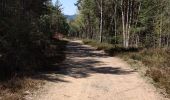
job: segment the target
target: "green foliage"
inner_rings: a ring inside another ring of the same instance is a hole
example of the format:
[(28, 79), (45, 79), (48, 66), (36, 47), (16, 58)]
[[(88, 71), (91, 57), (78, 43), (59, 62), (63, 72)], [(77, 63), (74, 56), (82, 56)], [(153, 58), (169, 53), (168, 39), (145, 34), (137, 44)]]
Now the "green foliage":
[[(76, 27), (75, 29), (74, 27), (74, 34), (79, 33), (79, 35), (78, 36), (84, 39), (92, 39), (98, 41), (101, 35), (103, 42), (111, 43), (115, 45), (123, 45), (124, 42), (127, 42), (128, 48), (135, 47), (157, 48), (165, 47), (169, 47), (170, 41), (170, 20), (169, 18), (170, 14), (169, 12), (170, 8), (170, 4), (169, 0), (102, 0), (102, 5), (101, 3), (101, 0), (78, 0), (77, 4), (76, 4), (79, 9), (79, 13), (77, 18), (76, 21), (73, 21)], [(101, 34), (100, 33), (101, 19), (103, 24), (102, 31), (102, 37)], [(124, 16), (124, 20), (125, 28), (128, 28), (123, 31), (123, 19)], [(126, 37), (130, 38), (125, 41)], [(76, 23), (78, 19), (80, 23)], [(123, 35), (126, 34), (130, 34), (126, 36)], [(102, 13), (101, 12), (101, 4), (102, 8)], [(120, 9), (123, 7), (125, 9)]]
[(56, 6), (53, 6), (51, 2), (48, 0), (24, 0), (24, 2), (23, 2), (19, 0), (15, 1), (5, 0), (5, 2), (1, 1), (0, 2), (1, 3), (0, 8), (0, 34), (0, 74), (1, 78), (7, 78), (7, 76), (12, 76), (14, 73), (19, 72), (26, 71), (30, 71), (34, 69), (38, 69), (42, 66), (46, 65), (48, 63), (48, 59), (51, 53), (51, 52), (55, 53), (59, 53), (58, 52), (54, 52), (56, 49), (52, 51), (50, 46), (55, 42), (52, 39), (52, 38), (55, 32), (66, 34), (68, 31), (68, 25), (61, 11), (59, 4), (56, 4)]

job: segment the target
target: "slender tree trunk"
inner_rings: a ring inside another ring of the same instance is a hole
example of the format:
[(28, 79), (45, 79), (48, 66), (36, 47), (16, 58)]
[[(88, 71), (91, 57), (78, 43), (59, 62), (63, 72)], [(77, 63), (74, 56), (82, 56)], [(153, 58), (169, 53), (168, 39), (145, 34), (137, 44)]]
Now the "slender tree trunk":
[(126, 14), (126, 33), (125, 31), (126, 35), (126, 40), (125, 47), (128, 48), (128, 43), (129, 45), (128, 40), (128, 31), (129, 19), (129, 0), (127, 0), (128, 4), (127, 7), (126, 11), (127, 9)]
[(114, 23), (115, 25), (114, 24), (115, 28), (114, 26), (115, 38), (115, 45), (117, 41), (117, 0), (115, 0), (115, 6), (114, 11), (115, 9), (114, 14)]
[(102, 44), (102, 38), (103, 26), (103, 0), (101, 0), (100, 15), (101, 19), (100, 17), (100, 41)]
[[(138, 27), (137, 26), (138, 21), (139, 17), (138, 17), (140, 13), (141, 7), (141, 1), (139, 1), (138, 11), (137, 12), (135, 24), (134, 28)], [(137, 43), (138, 43), (140, 42), (136, 42), (135, 46), (136, 45), (136, 48), (138, 44)], [(136, 33), (138, 38), (139, 41), (139, 37), (138, 33)], [(135, 34), (135, 32), (132, 33)], [(140, 32), (139, 31), (139, 33), (140, 33)]]
[(163, 47), (162, 46), (162, 23), (163, 25), (162, 19), (163, 21), (162, 16), (163, 18), (162, 12), (161, 15), (160, 25), (159, 36), (159, 48)]
[(133, 12), (133, 0), (130, 0), (129, 11), (129, 15), (130, 13), (129, 18), (128, 27), (127, 31), (128, 29), (127, 34), (127, 38), (128, 44), (127, 42), (127, 47), (129, 47), (130, 35), (131, 26), (132, 22)]
[(121, 0), (121, 7), (122, 19), (122, 23), (123, 31), (122, 29), (123, 35), (123, 46), (126, 47), (126, 34), (125, 31), (126, 33), (125, 28), (125, 20), (124, 9), (123, 5), (124, 7), (124, 0)]

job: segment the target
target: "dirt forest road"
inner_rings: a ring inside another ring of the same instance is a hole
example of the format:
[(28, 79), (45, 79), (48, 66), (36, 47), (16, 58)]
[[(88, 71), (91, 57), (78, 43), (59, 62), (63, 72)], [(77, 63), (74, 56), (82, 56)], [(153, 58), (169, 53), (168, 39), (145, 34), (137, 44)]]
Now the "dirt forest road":
[(49, 81), (46, 81), (46, 85), (35, 94), (31, 97), (28, 98), (28, 100), (167, 100), (161, 96), (152, 85), (149, 84), (142, 78), (140, 76), (137, 72), (130, 68), (128, 64), (122, 60), (116, 57), (111, 57), (107, 56), (104, 52), (95, 50), (95, 49), (89, 46), (81, 44), (81, 41), (70, 41), (67, 47), (69, 49), (65, 52), (67, 53), (67, 57), (63, 64), (61, 66), (61, 70), (58, 72), (54, 72), (46, 75), (50, 78)]

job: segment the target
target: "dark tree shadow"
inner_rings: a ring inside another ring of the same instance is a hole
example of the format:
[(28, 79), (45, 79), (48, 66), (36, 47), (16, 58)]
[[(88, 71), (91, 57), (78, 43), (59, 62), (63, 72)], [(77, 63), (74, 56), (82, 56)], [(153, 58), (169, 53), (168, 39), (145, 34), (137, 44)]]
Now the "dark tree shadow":
[[(61, 64), (55, 63), (49, 67), (47, 67), (48, 69), (39, 73), (39, 77), (33, 77), (38, 79), (45, 80), (55, 82), (69, 82), (65, 80), (64, 80), (57, 76), (58, 75), (62, 75), (71, 77), (76, 78), (85, 78), (89, 77), (94, 74), (103, 74), (120, 75), (124, 75), (131, 74), (136, 71), (132, 70), (128, 70), (120, 68), (122, 67), (116, 66), (109, 66), (104, 64), (100, 61), (96, 59), (93, 59), (93, 57), (97, 58), (104, 57), (109, 57), (108, 55), (103, 53), (103, 54), (96, 52), (96, 50), (95, 49), (84, 46), (81, 45), (81, 44), (73, 42), (69, 43), (69, 44), (67, 48), (69, 49), (65, 52), (67, 55), (67, 59)], [(59, 57), (58, 59), (60, 59)], [(87, 58), (88, 57), (90, 58)], [(54, 76), (51, 76), (52, 75)]]
[(87, 47), (80, 44), (81, 43), (71, 42), (69, 46), (68, 45), (69, 51), (67, 51), (67, 54), (71, 55), (69, 56), (72, 57), (108, 57), (108, 54), (100, 53), (96, 52), (96, 49)]

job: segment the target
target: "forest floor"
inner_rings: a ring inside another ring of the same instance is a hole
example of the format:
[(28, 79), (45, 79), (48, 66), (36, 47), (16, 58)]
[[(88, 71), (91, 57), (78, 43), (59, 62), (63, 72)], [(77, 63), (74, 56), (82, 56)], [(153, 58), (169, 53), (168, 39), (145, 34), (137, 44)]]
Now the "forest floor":
[(104, 51), (98, 51), (94, 48), (90, 46), (84, 45), (83, 45), (81, 41), (79, 41), (73, 40), (75, 41), (70, 41), (67, 46), (66, 56), (67, 56), (66, 60), (60, 66), (57, 71), (52, 71), (45, 73), (44, 72), (44, 77), (48, 78), (45, 83), (46, 83), (43, 87), (34, 93), (31, 94), (24, 97), (28, 100), (169, 100), (164, 98), (163, 97), (163, 96), (159, 94), (155, 88), (150, 84), (142, 77), (140, 75), (138, 72), (130, 68), (130, 65), (129, 65), (124, 61), (117, 57), (111, 57), (104, 53)]

